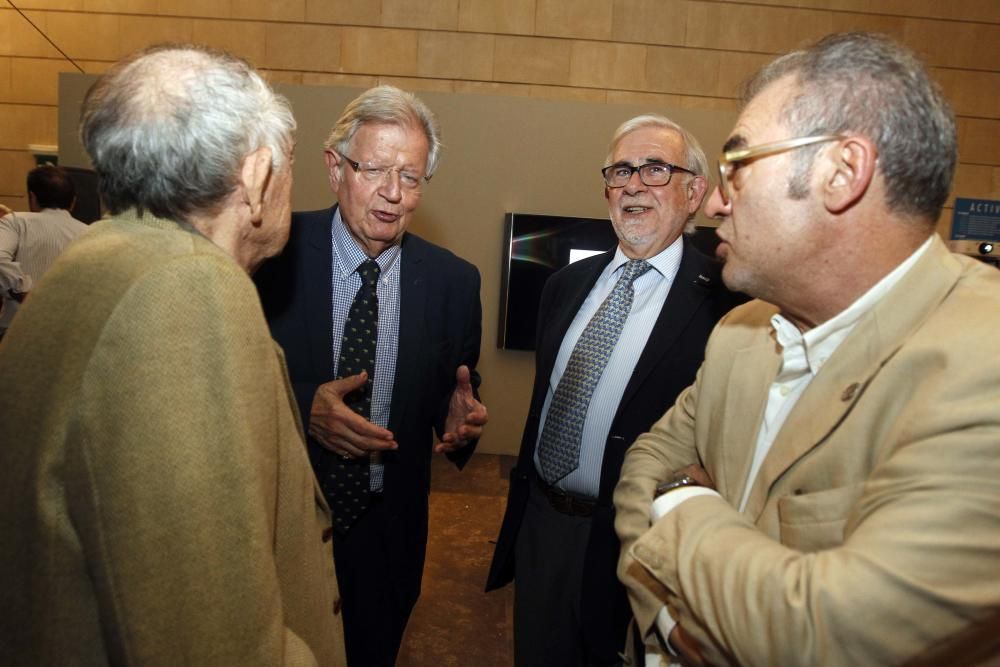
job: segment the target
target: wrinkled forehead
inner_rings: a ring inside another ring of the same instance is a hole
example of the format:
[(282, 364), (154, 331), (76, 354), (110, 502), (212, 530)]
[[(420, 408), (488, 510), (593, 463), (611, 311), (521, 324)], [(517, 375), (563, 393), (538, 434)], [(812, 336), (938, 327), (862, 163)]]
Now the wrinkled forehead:
[(401, 159), (408, 163), (427, 163), (431, 143), (421, 127), (405, 124), (369, 122), (361, 125), (349, 142), (350, 157), (354, 159), (369, 160), (378, 158)]
[(683, 138), (679, 132), (671, 128), (659, 126), (644, 126), (636, 129), (620, 137), (614, 146), (609, 157), (611, 163), (624, 163), (641, 164), (651, 161), (662, 161), (681, 164), (685, 161), (685, 150)]

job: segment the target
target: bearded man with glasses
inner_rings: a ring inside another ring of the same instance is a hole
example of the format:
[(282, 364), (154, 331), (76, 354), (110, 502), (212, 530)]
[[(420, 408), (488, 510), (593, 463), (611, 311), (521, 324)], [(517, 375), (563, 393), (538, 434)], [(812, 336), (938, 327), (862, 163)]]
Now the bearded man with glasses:
[(995, 658), (1000, 648), (1000, 449), (1000, 356), (994, 353), (1000, 324), (1000, 272), (948, 251), (935, 231), (956, 165), (956, 131), (951, 109), (913, 53), (886, 37), (856, 33), (833, 35), (769, 64), (749, 83), (742, 111), (719, 159), (720, 184), (711, 194), (705, 211), (719, 220), (725, 284), (759, 298), (723, 317), (713, 333), (697, 380), (628, 452), (615, 494), (616, 528), (623, 544), (619, 574), (629, 591), (639, 637), (647, 642), (645, 664), (658, 664), (658, 653), (677, 652), (688, 665), (971, 665)]
[(602, 176), (611, 222), (620, 240), (616, 248), (570, 265), (552, 276), (544, 288), (539, 313), (535, 384), (517, 466), (512, 472), (508, 503), (487, 584), (488, 590), (515, 581), (514, 627), (515, 665), (612, 665), (619, 662), (630, 613), (625, 592), (615, 574), (619, 544), (613, 529), (614, 514), (611, 499), (626, 448), (659, 417), (692, 380), (702, 359), (705, 342), (716, 320), (741, 300), (722, 286), (718, 263), (700, 254), (682, 234), (699, 209), (707, 189), (707, 161), (696, 138), (664, 116), (648, 114), (624, 122), (614, 134)]
[(434, 173), (442, 150), (437, 118), (417, 96), (387, 85), (368, 90), (347, 106), (327, 140), (325, 154), (331, 188), (339, 203), (330, 209), (294, 214), (287, 251), (262, 267), (256, 279), (272, 333), (284, 349), (295, 394), (308, 437), (310, 459), (334, 517), (332, 542), (341, 594), (348, 664), (363, 667), (393, 666), (407, 621), (419, 594), (427, 537), (430, 455), (442, 451), (460, 468), (471, 456), (488, 415), (478, 398), (479, 375), (475, 371), (481, 340), (480, 276), (475, 266), (407, 231), (424, 186)]

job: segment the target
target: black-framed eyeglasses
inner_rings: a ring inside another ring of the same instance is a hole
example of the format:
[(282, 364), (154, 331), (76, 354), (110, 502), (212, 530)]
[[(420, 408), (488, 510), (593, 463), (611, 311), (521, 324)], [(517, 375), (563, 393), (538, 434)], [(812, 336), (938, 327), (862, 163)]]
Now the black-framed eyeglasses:
[(670, 184), (673, 173), (677, 171), (693, 175), (698, 175), (689, 169), (665, 162), (649, 162), (635, 167), (626, 163), (614, 164), (603, 168), (601, 172), (608, 188), (622, 188), (630, 181), (633, 173), (638, 172), (640, 180), (644, 185), (652, 187), (663, 186)]
[(389, 178), (392, 172), (398, 172), (401, 189), (418, 192), (424, 181), (430, 181), (429, 177), (417, 175), (411, 172), (396, 167), (378, 166), (371, 163), (355, 161), (343, 153), (337, 153), (351, 166), (353, 170), (361, 179), (373, 183), (385, 183)]

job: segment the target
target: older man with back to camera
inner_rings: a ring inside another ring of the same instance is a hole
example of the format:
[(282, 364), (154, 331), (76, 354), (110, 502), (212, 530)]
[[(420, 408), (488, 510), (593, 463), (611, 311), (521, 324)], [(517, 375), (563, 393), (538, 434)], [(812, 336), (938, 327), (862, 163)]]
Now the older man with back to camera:
[(934, 232), (956, 165), (956, 132), (951, 110), (914, 54), (886, 37), (841, 33), (771, 62), (750, 82), (742, 111), (720, 157), (720, 183), (705, 210), (719, 220), (725, 283), (760, 298), (726, 315), (711, 336), (697, 381), (628, 452), (615, 496), (623, 552), (620, 566), (643, 637), (662, 637), (691, 663), (755, 665), (967, 665), (995, 659), (1000, 641), (1000, 357), (992, 353), (1000, 327), (1000, 272), (949, 251)]
[(333, 547), (343, 604), (348, 661), (359, 667), (393, 666), (409, 616), (419, 594), (427, 537), (431, 452), (444, 452), (461, 468), (471, 455), (488, 416), (475, 391), (481, 334), (480, 277), (475, 266), (407, 231), (425, 185), (436, 170), (441, 148), (437, 118), (417, 96), (387, 85), (365, 91), (345, 108), (326, 142), (325, 156), (330, 186), (338, 201), (332, 208), (294, 214), (288, 248), (255, 276), (274, 337), (284, 348), (298, 404), (309, 434), (308, 447), (316, 475), (334, 513)]
[(290, 109), (244, 61), (196, 47), (155, 47), (115, 65), (90, 88), (82, 105), (81, 136), (100, 178), (102, 198), (110, 215), (64, 253), (33, 291), (0, 349), (0, 375), (11, 389), (0, 396), (0, 517), (0, 570), (8, 578), (0, 588), (0, 663), (44, 665), (111, 664), (172, 665), (339, 665), (345, 662), (333, 567), (329, 557), (330, 514), (312, 476), (281, 354), (269, 334), (249, 272), (283, 247), (288, 235), (294, 122)]
[(30, 212), (13, 212), (0, 218), (0, 329), (0, 339), (12, 321), (18, 307), (36, 281), (40, 279), (66, 246), (86, 230), (87, 226), (70, 214), (76, 199), (76, 191), (73, 182), (64, 169), (53, 165), (43, 165), (30, 170), (26, 180)]
[[(611, 222), (620, 242), (606, 253), (571, 264), (548, 279), (539, 310), (535, 384), (517, 466), (513, 469), (507, 507), (487, 585), (487, 590), (515, 581), (514, 631), (516, 665), (612, 665), (618, 663), (630, 614), (625, 591), (615, 575), (620, 546), (613, 528), (614, 514), (611, 499), (626, 448), (658, 419), (696, 375), (710, 330), (724, 313), (741, 301), (722, 286), (719, 263), (702, 255), (682, 234), (699, 209), (707, 189), (707, 160), (696, 137), (663, 115), (645, 114), (626, 121), (614, 133), (602, 173)], [(576, 413), (583, 419), (566, 419)]]

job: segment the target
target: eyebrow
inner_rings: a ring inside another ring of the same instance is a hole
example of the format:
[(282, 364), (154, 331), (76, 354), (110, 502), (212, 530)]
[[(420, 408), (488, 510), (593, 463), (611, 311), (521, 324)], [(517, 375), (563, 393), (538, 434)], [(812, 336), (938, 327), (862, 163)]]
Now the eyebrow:
[(747, 140), (741, 135), (737, 134), (732, 136), (727, 140), (722, 149), (724, 153), (737, 149), (747, 147)]
[[(647, 157), (644, 162), (643, 162), (637, 166), (643, 166), (647, 164), (669, 164), (669, 162), (661, 158), (657, 157)], [(630, 161), (626, 160), (621, 160), (614, 163), (610, 166), (635, 166)]]

